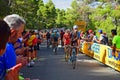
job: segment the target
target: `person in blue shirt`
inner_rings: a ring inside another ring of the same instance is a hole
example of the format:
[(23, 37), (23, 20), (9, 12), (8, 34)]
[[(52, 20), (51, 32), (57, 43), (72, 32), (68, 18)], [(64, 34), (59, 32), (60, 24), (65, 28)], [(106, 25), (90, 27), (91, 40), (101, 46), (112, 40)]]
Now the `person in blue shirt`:
[(5, 53), (1, 56), (0, 57), (0, 61), (1, 59), (3, 64), (1, 65), (0, 66), (1, 66), (5, 69), (3, 69), (5, 73), (4, 74), (2, 78), (3, 79), (0, 79), (1, 80), (2, 80), (6, 79), (4, 78), (7, 77), (5, 78), (14, 77), (12, 78), (17, 77), (19, 76), (11, 76), (13, 75), (9, 76), (8, 75), (12, 73), (17, 74), (13, 72), (6, 73), (7, 70), (9, 70), (16, 65), (17, 61), (17, 59), (18, 59), (14, 50), (14, 45), (13, 47), (14, 44), (20, 36), (21, 36), (24, 29), (25, 22), (23, 18), (16, 14), (11, 14), (13, 15), (9, 15), (4, 18), (4, 21), (9, 25), (11, 34), (10, 36), (7, 44)]
[[(10, 29), (6, 22), (2, 20), (0, 20), (0, 80), (3, 80), (4, 79), (5, 71), (5, 66), (1, 66), (4, 65), (5, 65), (4, 58), (2, 55), (4, 54), (6, 48), (6, 44), (8, 41), (10, 34)], [(4, 35), (4, 36), (3, 37), (3, 35)]]

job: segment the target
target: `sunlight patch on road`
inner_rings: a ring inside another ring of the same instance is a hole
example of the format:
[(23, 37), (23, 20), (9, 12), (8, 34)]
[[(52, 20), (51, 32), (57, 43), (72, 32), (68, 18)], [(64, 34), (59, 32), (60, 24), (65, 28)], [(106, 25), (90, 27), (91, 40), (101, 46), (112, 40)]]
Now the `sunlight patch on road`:
[(77, 59), (78, 62), (86, 62), (93, 63), (97, 63), (97, 61), (95, 60), (91, 60), (81, 59)]
[(36, 60), (40, 61), (45, 61), (47, 59), (45, 58), (40, 58)]

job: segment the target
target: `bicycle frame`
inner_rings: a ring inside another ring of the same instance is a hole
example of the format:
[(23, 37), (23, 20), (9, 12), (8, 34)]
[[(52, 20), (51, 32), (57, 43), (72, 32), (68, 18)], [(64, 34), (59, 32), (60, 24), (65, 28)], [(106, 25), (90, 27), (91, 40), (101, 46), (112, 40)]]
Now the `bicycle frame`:
[(65, 61), (67, 62), (69, 58), (70, 52), (70, 48), (71, 50), (70, 45), (65, 45), (66, 49), (65, 54)]
[(77, 61), (76, 57), (77, 59), (76, 52), (76, 46), (72, 46), (72, 54), (70, 60), (72, 63), (73, 69), (75, 69), (76, 65), (76, 59)]
[(50, 39), (48, 39), (47, 42), (47, 46), (49, 49), (50, 45)]
[(57, 52), (58, 42), (54, 42), (53, 45), (53, 49), (55, 49), (54, 53), (57, 54)]

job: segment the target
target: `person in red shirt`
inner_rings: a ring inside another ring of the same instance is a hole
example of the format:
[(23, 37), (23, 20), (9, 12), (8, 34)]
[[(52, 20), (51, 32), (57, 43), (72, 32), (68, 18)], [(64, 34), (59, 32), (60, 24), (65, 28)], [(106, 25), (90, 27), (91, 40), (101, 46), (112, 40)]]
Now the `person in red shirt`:
[(70, 31), (68, 28), (63, 36), (63, 39), (65, 47), (64, 46), (65, 53), (66, 51), (66, 45), (70, 45), (71, 44)]

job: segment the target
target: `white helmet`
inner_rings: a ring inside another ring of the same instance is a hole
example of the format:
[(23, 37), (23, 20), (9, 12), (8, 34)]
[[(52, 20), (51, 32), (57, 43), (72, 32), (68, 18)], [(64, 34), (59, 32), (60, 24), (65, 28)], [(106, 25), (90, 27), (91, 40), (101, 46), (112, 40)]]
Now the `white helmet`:
[(76, 25), (74, 25), (73, 28), (74, 29), (78, 28), (78, 26)]

